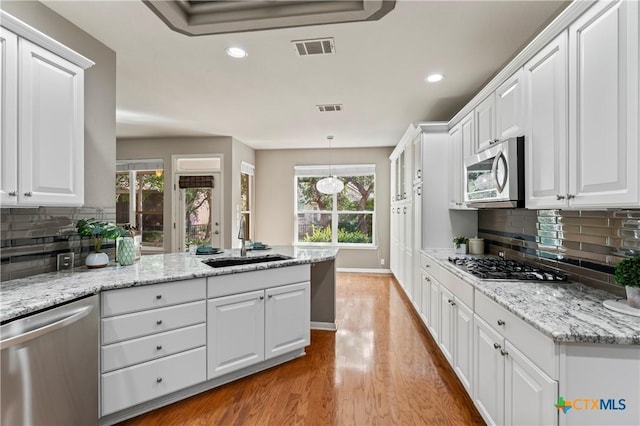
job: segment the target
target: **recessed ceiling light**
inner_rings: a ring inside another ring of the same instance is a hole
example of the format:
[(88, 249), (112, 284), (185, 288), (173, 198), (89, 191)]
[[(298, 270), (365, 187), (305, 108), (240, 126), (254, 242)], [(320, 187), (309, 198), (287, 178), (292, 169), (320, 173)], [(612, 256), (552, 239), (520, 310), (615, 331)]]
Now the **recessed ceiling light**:
[(441, 81), (443, 79), (443, 75), (438, 73), (434, 73), (429, 75), (428, 75), (425, 80), (430, 83), (433, 83)]
[(228, 55), (234, 58), (243, 58), (249, 55), (247, 53), (244, 49), (237, 47), (230, 47), (226, 49), (227, 56)]

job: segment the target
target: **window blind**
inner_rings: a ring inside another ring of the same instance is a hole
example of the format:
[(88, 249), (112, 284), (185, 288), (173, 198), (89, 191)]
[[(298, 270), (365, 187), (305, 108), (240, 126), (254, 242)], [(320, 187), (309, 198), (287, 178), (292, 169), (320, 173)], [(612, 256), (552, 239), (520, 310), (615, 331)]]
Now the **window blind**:
[(210, 175), (198, 175), (194, 176), (179, 176), (179, 188), (183, 189), (186, 188), (214, 188), (214, 177)]
[(314, 177), (320, 177), (332, 175), (341, 176), (358, 176), (375, 175), (375, 164), (362, 164), (360, 165), (332, 165), (294, 166), (294, 172), (295, 176)]

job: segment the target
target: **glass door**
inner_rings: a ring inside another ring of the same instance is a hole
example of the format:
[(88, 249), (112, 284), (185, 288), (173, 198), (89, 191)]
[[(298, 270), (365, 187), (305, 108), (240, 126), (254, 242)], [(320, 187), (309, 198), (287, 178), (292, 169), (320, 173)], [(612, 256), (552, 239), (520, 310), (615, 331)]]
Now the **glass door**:
[(220, 189), (216, 185), (219, 181), (219, 174), (215, 173), (206, 176), (178, 175), (179, 187), (179, 217), (182, 223), (179, 234), (179, 244), (178, 251), (187, 251), (190, 245), (194, 244), (200, 247), (209, 246), (215, 248), (221, 248), (222, 240), (221, 232), (222, 228), (220, 210)]

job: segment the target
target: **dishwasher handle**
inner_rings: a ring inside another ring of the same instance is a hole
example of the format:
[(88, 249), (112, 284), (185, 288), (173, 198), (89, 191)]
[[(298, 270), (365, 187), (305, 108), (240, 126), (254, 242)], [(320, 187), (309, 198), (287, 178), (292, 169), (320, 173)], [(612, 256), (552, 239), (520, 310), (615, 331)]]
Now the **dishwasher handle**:
[(0, 350), (3, 350), (21, 343), (23, 343), (67, 326), (85, 317), (93, 310), (94, 306), (85, 306), (76, 310), (69, 315), (61, 319), (51, 323), (22, 334), (8, 338), (4, 340), (0, 340)]

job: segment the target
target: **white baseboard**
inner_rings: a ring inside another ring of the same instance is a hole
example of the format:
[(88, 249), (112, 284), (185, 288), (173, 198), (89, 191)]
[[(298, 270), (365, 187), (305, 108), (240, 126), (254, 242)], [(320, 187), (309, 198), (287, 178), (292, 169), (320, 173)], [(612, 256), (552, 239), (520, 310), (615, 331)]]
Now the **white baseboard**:
[(376, 269), (370, 268), (372, 269), (366, 268), (336, 268), (336, 272), (362, 273), (373, 274), (390, 274), (392, 273), (390, 269)]
[(311, 321), (310, 326), (312, 330), (335, 331), (337, 330), (336, 323)]

